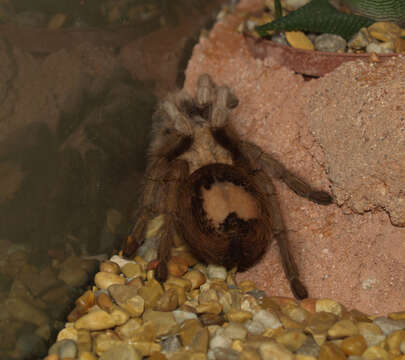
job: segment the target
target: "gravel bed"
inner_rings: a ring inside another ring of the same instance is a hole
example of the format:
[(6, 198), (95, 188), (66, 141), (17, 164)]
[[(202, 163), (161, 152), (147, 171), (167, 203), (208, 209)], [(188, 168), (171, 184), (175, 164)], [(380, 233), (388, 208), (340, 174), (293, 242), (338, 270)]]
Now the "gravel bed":
[(100, 271), (95, 275), (93, 287), (78, 298), (75, 307), (68, 317), (68, 321), (49, 350), (46, 360), (71, 359), (87, 360), (100, 359), (104, 360), (121, 359), (131, 360), (144, 359), (162, 360), (167, 359), (253, 360), (282, 359), (310, 360), (315, 359), (405, 359), (405, 312), (390, 313), (387, 317), (369, 316), (357, 310), (349, 310), (333, 299), (306, 299), (300, 302), (292, 298), (268, 296), (251, 281), (235, 282), (235, 272), (216, 265), (201, 265), (183, 246), (174, 249), (169, 265), (169, 278), (163, 285), (154, 279), (155, 256), (147, 252), (143, 258), (139, 256), (130, 261), (116, 255), (100, 264)]

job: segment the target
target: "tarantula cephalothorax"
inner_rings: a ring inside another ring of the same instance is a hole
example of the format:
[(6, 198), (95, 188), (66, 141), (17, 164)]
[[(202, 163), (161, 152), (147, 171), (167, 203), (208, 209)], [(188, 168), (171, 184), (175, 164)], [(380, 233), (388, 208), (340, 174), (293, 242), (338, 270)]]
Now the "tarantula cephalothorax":
[(204, 74), (199, 77), (195, 99), (190, 97), (184, 90), (171, 95), (159, 105), (154, 123), (154, 136), (149, 149), (149, 160), (142, 197), (135, 226), (123, 247), (124, 255), (133, 256), (143, 240), (148, 222), (158, 214), (164, 214), (164, 222), (158, 236), (158, 264), (155, 275), (162, 282), (167, 278), (167, 263), (169, 259), (173, 238), (176, 233), (188, 243), (195, 256), (206, 263), (222, 264), (228, 268), (235, 266), (240, 270), (246, 269), (257, 261), (264, 253), (272, 236), (276, 238), (279, 246), (285, 273), (296, 298), (307, 298), (307, 291), (298, 278), (298, 270), (289, 249), (287, 237), (272, 177), (282, 180), (297, 194), (320, 204), (330, 204), (333, 200), (328, 193), (314, 190), (302, 180), (285, 169), (283, 165), (252, 143), (239, 139), (228, 122), (229, 110), (237, 106), (238, 101), (226, 86), (216, 86), (208, 75)]

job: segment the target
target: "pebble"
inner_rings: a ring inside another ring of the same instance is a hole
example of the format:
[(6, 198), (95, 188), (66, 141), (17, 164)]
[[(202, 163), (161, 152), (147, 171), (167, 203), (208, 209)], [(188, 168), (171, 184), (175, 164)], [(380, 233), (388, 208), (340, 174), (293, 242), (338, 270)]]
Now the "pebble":
[(341, 304), (331, 299), (320, 299), (316, 301), (315, 310), (317, 312), (325, 312), (334, 314), (337, 316), (341, 316), (342, 314), (343, 308)]
[(75, 323), (75, 329), (84, 329), (93, 331), (100, 330), (108, 329), (113, 327), (117, 325), (116, 321), (112, 315), (107, 312), (103, 310), (95, 310), (85, 315), (78, 319)]
[(328, 336), (332, 339), (336, 339), (351, 336), (358, 335), (359, 331), (354, 322), (350, 320), (341, 320), (337, 322), (328, 330)]
[(259, 310), (253, 317), (253, 321), (255, 321), (259, 322), (266, 328), (270, 328), (274, 329), (282, 326), (281, 322), (280, 321), (276, 315), (266, 310)]
[(387, 335), (394, 331), (399, 330), (405, 329), (405, 320), (394, 320), (384, 317), (379, 317), (375, 319), (374, 319), (373, 323), (379, 327), (385, 335)]
[(359, 356), (363, 354), (367, 347), (367, 344), (365, 338), (361, 335), (357, 335), (355, 336), (351, 336), (344, 339), (341, 344), (341, 347), (345, 354), (350, 356), (351, 355), (355, 355)]
[(225, 280), (227, 276), (227, 272), (225, 267), (217, 265), (209, 264), (207, 268), (207, 274), (210, 279), (214, 279), (215, 278), (223, 280)]
[[(131, 262), (120, 267), (107, 261), (100, 265), (100, 271), (96, 275), (96, 287), (83, 293), (76, 301), (76, 317), (58, 335), (57, 344), (66, 343), (65, 359), (93, 360), (100, 359), (139, 359), (146, 357), (153, 360), (208, 360), (234, 359), (249, 360), (285, 359), (290, 360), (361, 360), (374, 360), (378, 358), (390, 360), (405, 360), (400, 358), (405, 348), (405, 323), (403, 312), (393, 313), (386, 317), (371, 318), (359, 312), (345, 310), (341, 304), (331, 299), (308, 299), (299, 303), (293, 299), (282, 297), (269, 297), (251, 281), (228, 285), (229, 272), (224, 274), (222, 267), (196, 265), (191, 269), (187, 264), (187, 272), (181, 276), (170, 276), (163, 286), (153, 278), (153, 270), (145, 272), (146, 262), (138, 256), (137, 263)], [(58, 351), (52, 351), (57, 355), (57, 360), (63, 359)], [(109, 283), (111, 279), (118, 279), (119, 283)], [(218, 268), (222, 275), (217, 275)]]
[(378, 40), (382, 41), (383, 42), (391, 41), (395, 41), (395, 39), (401, 36), (401, 28), (397, 25), (393, 23), (389, 22), (376, 22), (367, 28), (371, 36)]
[(116, 274), (120, 274), (121, 270), (120, 266), (115, 262), (111, 261), (103, 261), (100, 265), (100, 272), (106, 272)]
[(140, 360), (142, 359), (139, 353), (135, 350), (133, 346), (125, 344), (121, 344), (119, 345), (114, 347), (105, 352), (101, 355), (100, 360), (114, 360), (118, 359), (127, 360)]
[(117, 274), (108, 272), (98, 272), (95, 276), (94, 280), (97, 287), (101, 289), (105, 289), (105, 290), (109, 288), (109, 286), (116, 284), (125, 284), (126, 281), (125, 278)]
[(311, 41), (303, 32), (299, 31), (289, 31), (285, 33), (286, 38), (289, 44), (293, 47), (298, 49), (309, 50), (313, 50), (315, 49), (314, 45)]
[(337, 52), (341, 53), (345, 51), (347, 44), (346, 40), (340, 36), (333, 34), (328, 34), (327, 33), (317, 36), (314, 42), (315, 50), (319, 51), (328, 52)]
[(62, 27), (67, 23), (68, 17), (66, 14), (61, 13), (57, 13), (52, 16), (48, 23), (48, 29), (53, 30), (58, 29)]
[(264, 343), (260, 345), (259, 350), (261, 356), (263, 360), (275, 360), (273, 359), (282, 360), (292, 360), (294, 359), (294, 355), (282, 345), (279, 344), (274, 341), (270, 341)]
[(247, 330), (244, 326), (239, 323), (229, 323), (229, 325), (225, 328), (224, 333), (225, 336), (233, 340), (236, 339), (240, 339), (242, 340), (246, 338), (247, 334)]

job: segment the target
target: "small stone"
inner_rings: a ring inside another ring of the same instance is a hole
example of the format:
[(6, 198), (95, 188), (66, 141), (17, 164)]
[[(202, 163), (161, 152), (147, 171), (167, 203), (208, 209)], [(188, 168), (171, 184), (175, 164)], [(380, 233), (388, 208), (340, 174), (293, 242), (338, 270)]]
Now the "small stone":
[(316, 359), (318, 357), (319, 353), (320, 346), (318, 345), (312, 337), (308, 336), (306, 338), (306, 342), (298, 349), (296, 354), (299, 355), (297, 354), (304, 356), (312, 357)]
[(86, 352), (81, 352), (79, 355), (78, 359), (81, 360), (97, 360), (97, 357), (92, 353), (88, 351), (84, 351)]
[(90, 331), (82, 329), (77, 331), (78, 334), (76, 342), (78, 350), (79, 355), (83, 352), (91, 352), (92, 348), (92, 340), (91, 336)]
[(288, 331), (276, 336), (275, 339), (278, 343), (283, 345), (289, 350), (293, 352), (297, 351), (306, 341), (307, 337), (302, 331), (292, 330)]
[(236, 339), (240, 339), (241, 340), (245, 339), (247, 335), (247, 331), (245, 327), (239, 323), (231, 323), (225, 328), (224, 333), (224, 335), (228, 338), (232, 339), (232, 340)]
[(253, 316), (251, 312), (233, 309), (226, 314), (226, 316), (230, 322), (235, 322), (242, 323), (247, 321), (248, 320), (252, 319)]
[(241, 291), (246, 293), (249, 292), (256, 290), (256, 283), (252, 281), (248, 280), (244, 281), (243, 281), (239, 283), (238, 282), (238, 286)]
[(287, 46), (289, 45), (286, 38), (285, 34), (281, 33), (277, 34), (276, 34), (271, 37), (271, 41), (281, 45), (285, 45)]
[(184, 275), (187, 272), (188, 268), (188, 263), (183, 259), (177, 256), (172, 256), (168, 263), (168, 271), (169, 275), (180, 277)]
[(372, 43), (370, 43), (366, 48), (366, 52), (369, 53), (384, 54), (391, 53), (392, 51), (383, 47), (382, 44)]
[(215, 360), (239, 360), (240, 358), (240, 353), (235, 350), (227, 348), (217, 347), (213, 349), (213, 353), (215, 357)]
[(106, 272), (116, 274), (120, 274), (121, 270), (119, 265), (115, 262), (111, 261), (103, 261), (100, 265), (100, 272)]
[(369, 33), (367, 28), (363, 28), (351, 38), (348, 44), (349, 48), (359, 50), (364, 49), (373, 41), (371, 36)]
[(94, 280), (96, 285), (98, 288), (106, 290), (110, 286), (116, 284), (121, 284), (121, 285), (125, 284), (125, 278), (118, 275), (118, 274), (106, 272), (98, 272), (95, 276)]
[(315, 49), (313, 44), (311, 41), (303, 32), (299, 31), (289, 31), (284, 33), (288, 42), (292, 47), (305, 50), (313, 50)]
[(138, 290), (134, 287), (127, 285), (113, 284), (107, 289), (117, 304), (127, 311), (131, 316), (136, 317), (140, 316), (144, 312), (145, 303), (144, 299), (138, 294)]
[(156, 326), (157, 330), (156, 336), (159, 337), (167, 335), (177, 327), (178, 325), (172, 313), (170, 312), (153, 311), (149, 311), (144, 313), (143, 318), (144, 321), (149, 321)]
[(266, 310), (259, 310), (253, 317), (253, 321), (257, 321), (263, 324), (265, 328), (270, 328), (274, 329), (282, 326), (282, 325), (277, 315)]
[(143, 270), (141, 265), (136, 263), (126, 263), (121, 269), (122, 273), (128, 278), (132, 278), (141, 277), (142, 279), (146, 279), (146, 272)]
[(178, 332), (179, 335), (182, 343), (184, 347), (191, 345), (194, 339), (197, 334), (202, 328), (201, 323), (196, 319), (191, 319), (189, 320), (185, 320), (182, 324)]
[(325, 33), (316, 37), (314, 44), (317, 51), (328, 52), (337, 52), (341, 53), (345, 52), (346, 46), (347, 44), (345, 39), (338, 35)]
[(305, 324), (301, 322), (297, 322), (291, 319), (290, 317), (283, 314), (279, 314), (278, 316), (283, 326), (287, 329), (303, 329), (305, 326)]
[(70, 339), (76, 342), (78, 338), (78, 330), (74, 328), (72, 323), (68, 323), (64, 326), (66, 327), (60, 331), (57, 336), (57, 340), (58, 342), (65, 339)]
[(253, 334), (254, 335), (260, 335), (264, 333), (266, 329), (264, 325), (261, 323), (262, 322), (249, 320), (245, 322), (245, 326), (249, 333)]
[(108, 311), (106, 312), (111, 312), (113, 308), (113, 303), (110, 297), (110, 296), (105, 293), (99, 293), (96, 298), (96, 304), (103, 310)]
[(212, 350), (216, 348), (230, 348), (232, 344), (232, 341), (224, 335), (216, 333), (214, 337), (210, 340), (209, 348)]
[(148, 357), (155, 352), (159, 352), (163, 349), (161, 349), (161, 345), (153, 342), (144, 342), (139, 341), (131, 343), (133, 344), (131, 345), (139, 352), (142, 357)]
[(401, 351), (400, 348), (401, 347), (401, 343), (405, 342), (405, 330), (398, 330), (391, 333), (390, 334), (386, 339), (390, 352), (394, 353), (397, 355), (399, 355)]
[(95, 310), (83, 316), (75, 322), (75, 329), (84, 329), (93, 331), (100, 330), (108, 329), (116, 326), (116, 322), (114, 318), (110, 314), (103, 310)]
[(145, 303), (145, 309), (149, 309), (155, 307), (158, 301), (163, 294), (164, 292), (162, 287), (159, 282), (153, 279), (152, 279), (148, 281), (147, 281), (144, 287), (140, 288), (138, 292), (140, 296), (144, 299)]
[(177, 293), (175, 289), (168, 289), (158, 301), (156, 307), (157, 310), (162, 311), (172, 311), (178, 308), (178, 297)]
[(75, 303), (77, 307), (85, 311), (86, 311), (90, 308), (95, 304), (95, 299), (94, 292), (90, 290), (88, 290), (77, 299)]
[(252, 348), (253, 347), (244, 346), (243, 349), (243, 351), (240, 355), (240, 360), (261, 360), (261, 358), (256, 349)]
[(381, 359), (386, 360), (390, 359), (389, 353), (381, 347), (377, 346), (372, 346), (368, 348), (367, 348), (363, 354), (361, 355), (363, 359), (370, 360), (374, 360)]
[(405, 311), (401, 311), (403, 312), (393, 312), (388, 314), (388, 318), (390, 318), (392, 320), (405, 320)]
[(116, 255), (115, 255), (111, 257), (110, 261), (117, 263), (121, 269), (125, 264), (130, 263), (136, 263), (132, 260), (125, 259), (120, 256)]
[(181, 278), (169, 275), (168, 279), (167, 280), (164, 285), (175, 285), (180, 287), (186, 290), (186, 291), (190, 291), (192, 287), (192, 284), (190, 280), (185, 278)]
[(359, 334), (359, 331), (354, 322), (350, 320), (341, 320), (337, 322), (328, 330), (328, 336), (333, 339), (336, 339), (344, 337), (353, 336)]
[(130, 286), (134, 287), (139, 290), (141, 288), (145, 285), (145, 284), (142, 278), (141, 277), (137, 277), (132, 279), (127, 282), (127, 285)]
[(223, 325), (225, 321), (225, 319), (223, 315), (221, 314), (205, 313), (201, 315), (200, 314), (199, 318), (201, 322), (204, 326), (217, 325)]
[(116, 328), (115, 331), (119, 336), (121, 338), (125, 340), (125, 339), (129, 339), (133, 337), (136, 333), (137, 330), (141, 327), (142, 321), (141, 319), (135, 318), (137, 319), (134, 318), (130, 319), (124, 324)]
[(58, 351), (58, 355), (60, 359), (69, 358), (74, 358), (77, 356), (78, 350), (77, 345), (75, 341), (66, 339), (59, 342)]
[(167, 354), (171, 354), (181, 349), (181, 344), (179, 339), (177, 335), (171, 335), (161, 340), (162, 350), (163, 353)]
[(210, 337), (209, 332), (207, 327), (205, 327), (198, 330), (198, 331), (195, 335), (190, 346), (192, 350), (196, 352), (207, 353), (209, 344)]
[(322, 312), (332, 313), (340, 317), (342, 316), (343, 309), (342, 305), (334, 300), (328, 299), (324, 298), (326, 299), (320, 299), (316, 301), (316, 306), (315, 304), (316, 312)]
[(294, 355), (282, 345), (279, 344), (274, 341), (270, 341), (264, 343), (260, 345), (259, 349), (260, 355), (261, 355), (263, 360), (292, 360), (294, 359)]
[(196, 314), (195, 313), (181, 310), (176, 310), (172, 312), (174, 317), (177, 323), (182, 324), (184, 321), (189, 320), (196, 319), (198, 318)]
[(210, 288), (205, 290), (203, 289), (202, 288), (198, 299), (200, 304), (205, 303), (218, 302), (219, 298), (217, 292), (212, 288)]
[(345, 360), (346, 358), (345, 354), (342, 349), (341, 349), (335, 344), (330, 342), (326, 342), (320, 347), (318, 360)]
[(361, 335), (357, 335), (355, 336), (351, 336), (344, 339), (341, 344), (341, 347), (345, 354), (350, 356), (353, 355), (361, 356), (366, 349), (367, 348), (367, 344), (365, 338)]
[(125, 324), (128, 320), (130, 316), (129, 316), (128, 312), (121, 308), (115, 305), (114, 306), (110, 314), (113, 318), (115, 322), (115, 325), (121, 325)]
[(122, 344), (115, 346), (105, 352), (101, 355), (100, 360), (114, 360), (118, 359), (125, 360), (140, 360), (142, 359), (139, 353), (135, 350), (133, 346), (126, 344)]
[(174, 284), (169, 284), (165, 283), (164, 286), (166, 291), (173, 290), (175, 291), (177, 295), (177, 299), (179, 306), (181, 306), (186, 302), (187, 298), (186, 292), (185, 288), (178, 286)]
[(93, 351), (99, 356), (104, 353), (114, 348), (115, 347), (122, 345), (123, 343), (114, 333), (110, 331), (111, 332), (105, 332), (97, 334), (94, 338), (93, 345)]
[(405, 329), (405, 320), (395, 320), (389, 319), (385, 317), (379, 317), (373, 320), (374, 325), (375, 324), (382, 330), (385, 335), (387, 335), (394, 331), (399, 330)]
[(300, 323), (304, 322), (305, 321), (309, 318), (309, 313), (301, 307), (296, 305), (288, 304), (289, 305), (282, 306), (281, 311), (286, 315), (294, 321)]
[(206, 278), (204, 274), (200, 271), (196, 270), (192, 270), (190, 271), (184, 275), (184, 278), (190, 280), (191, 284), (192, 284), (191, 289), (196, 289), (198, 288), (206, 282)]
[(401, 35), (401, 28), (397, 25), (393, 23), (389, 22), (377, 22), (368, 27), (368, 30), (371, 36), (378, 40), (382, 41), (383, 42), (389, 41), (393, 41)]
[(210, 279), (214, 279), (215, 278), (223, 280), (225, 280), (227, 276), (227, 271), (225, 267), (219, 265), (209, 264), (207, 268), (207, 274)]
[(222, 310), (222, 305), (219, 303), (215, 302), (212, 302), (208, 303), (203, 303), (199, 305), (196, 307), (196, 311), (198, 314), (203, 313), (209, 313), (216, 314), (220, 314)]

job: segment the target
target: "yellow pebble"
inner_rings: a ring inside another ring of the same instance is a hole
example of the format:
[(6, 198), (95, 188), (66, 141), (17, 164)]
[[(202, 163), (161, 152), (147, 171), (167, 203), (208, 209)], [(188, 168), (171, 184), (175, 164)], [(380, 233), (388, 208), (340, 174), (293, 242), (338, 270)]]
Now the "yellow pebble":
[(299, 49), (310, 50), (314, 50), (314, 46), (310, 39), (302, 32), (298, 31), (291, 31), (285, 33), (288, 43), (293, 47)]

